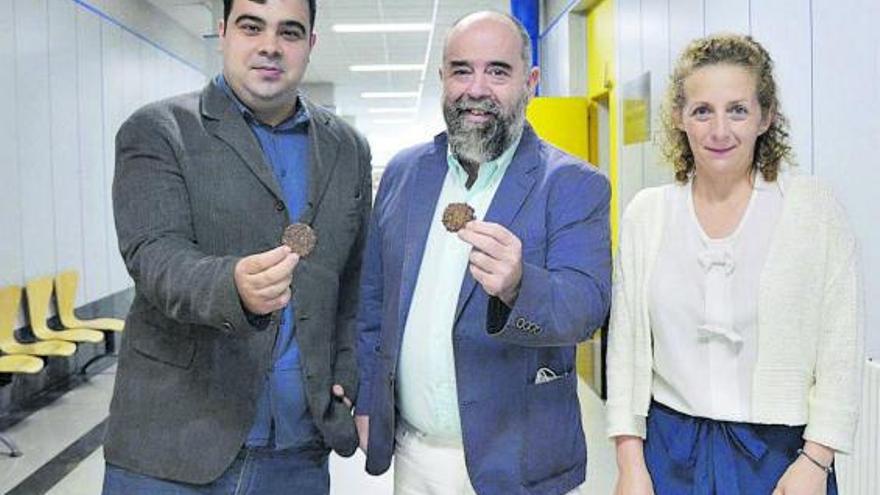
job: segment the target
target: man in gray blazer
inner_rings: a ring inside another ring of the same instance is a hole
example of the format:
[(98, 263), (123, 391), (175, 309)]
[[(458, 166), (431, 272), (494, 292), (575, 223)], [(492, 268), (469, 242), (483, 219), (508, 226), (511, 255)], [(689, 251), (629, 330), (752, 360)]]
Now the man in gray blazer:
[[(329, 493), (328, 455), (330, 448), (347, 457), (359, 444), (350, 411), (358, 385), (353, 336), (362, 248), (371, 201), (370, 153), (366, 140), (337, 117), (309, 103), (297, 90), (314, 43), (315, 0), (225, 0), (224, 19), (220, 26), (224, 70), (201, 91), (145, 106), (128, 119), (117, 134), (117, 161), (112, 196), (120, 249), (135, 284), (135, 297), (126, 321), (105, 445), (104, 493), (277, 493), (320, 494)], [(315, 250), (303, 258), (279, 243), (285, 228), (292, 222), (307, 223), (317, 235)]]

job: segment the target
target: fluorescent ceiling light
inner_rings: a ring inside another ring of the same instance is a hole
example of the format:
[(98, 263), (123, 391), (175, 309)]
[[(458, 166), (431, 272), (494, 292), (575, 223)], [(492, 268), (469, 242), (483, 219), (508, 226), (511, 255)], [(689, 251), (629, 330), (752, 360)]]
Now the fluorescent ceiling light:
[(339, 33), (379, 33), (402, 32), (426, 32), (431, 30), (432, 25), (429, 23), (398, 23), (366, 24), (333, 24), (332, 31)]
[(407, 113), (413, 113), (418, 109), (415, 107), (396, 108), (390, 107), (385, 108), (369, 108), (367, 113), (374, 114), (384, 114)]
[(415, 91), (416, 92), (362, 92), (360, 97), (367, 99), (397, 98), (415, 98), (419, 97), (419, 92)]
[(379, 72), (392, 71), (396, 72), (409, 71), (422, 71), (426, 67), (422, 64), (371, 64), (369, 65), (352, 65), (348, 68), (353, 72)]
[(414, 122), (414, 119), (410, 118), (408, 119), (376, 119), (372, 121), (375, 124), (383, 125), (387, 125), (408, 124)]

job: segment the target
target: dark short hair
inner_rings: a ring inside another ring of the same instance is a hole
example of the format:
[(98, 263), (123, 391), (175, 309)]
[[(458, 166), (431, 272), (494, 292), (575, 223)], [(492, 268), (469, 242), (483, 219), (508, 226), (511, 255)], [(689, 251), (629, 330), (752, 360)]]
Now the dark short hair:
[[(303, 0), (307, 1), (309, 12), (309, 30), (314, 31), (314, 26), (316, 14), (316, 0)], [(223, 18), (225, 24), (228, 23), (234, 0), (223, 0), (224, 8)], [(257, 3), (264, 4), (267, 0), (247, 0)]]

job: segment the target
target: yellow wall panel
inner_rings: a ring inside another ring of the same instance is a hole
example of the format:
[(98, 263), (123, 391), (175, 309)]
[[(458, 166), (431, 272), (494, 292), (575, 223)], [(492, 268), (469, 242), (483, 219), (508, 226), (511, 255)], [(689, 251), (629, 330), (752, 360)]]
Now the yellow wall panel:
[(585, 160), (589, 159), (588, 140), (588, 99), (583, 97), (538, 97), (531, 100), (527, 110), (527, 119), (540, 137), (557, 147), (569, 153)]
[(587, 14), (588, 97), (594, 102), (607, 101), (609, 114), (609, 136), (598, 136), (590, 139), (594, 142), (598, 139), (608, 139), (609, 165), (608, 172), (612, 193), (610, 210), (612, 237), (612, 248), (616, 250), (619, 212), (618, 195), (619, 184), (618, 175), (619, 121), (619, 96), (616, 88), (615, 33), (614, 0), (602, 0), (591, 8)]
[(613, 83), (615, 74), (614, 51), (614, 16), (612, 0), (603, 0), (594, 6), (588, 13), (586, 21), (587, 25), (588, 82), (588, 96), (595, 97), (608, 90)]

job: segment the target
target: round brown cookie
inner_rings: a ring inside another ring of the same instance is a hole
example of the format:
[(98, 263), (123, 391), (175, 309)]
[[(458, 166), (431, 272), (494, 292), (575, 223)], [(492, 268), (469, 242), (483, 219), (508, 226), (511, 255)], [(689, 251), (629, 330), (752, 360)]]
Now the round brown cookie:
[(294, 223), (285, 228), (282, 238), (282, 243), (286, 245), (295, 253), (302, 257), (308, 256), (314, 248), (317, 242), (317, 238), (313, 230), (309, 225), (302, 223)]
[(442, 218), (442, 222), (445, 228), (450, 232), (456, 232), (463, 228), (468, 222), (475, 219), (475, 211), (471, 206), (465, 203), (450, 203), (444, 210)]

